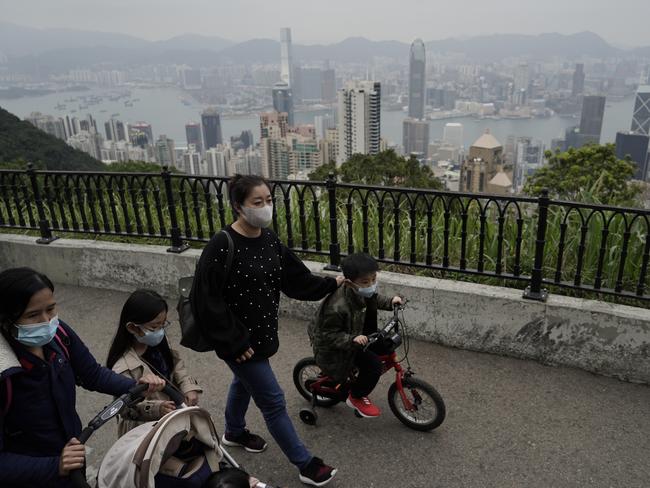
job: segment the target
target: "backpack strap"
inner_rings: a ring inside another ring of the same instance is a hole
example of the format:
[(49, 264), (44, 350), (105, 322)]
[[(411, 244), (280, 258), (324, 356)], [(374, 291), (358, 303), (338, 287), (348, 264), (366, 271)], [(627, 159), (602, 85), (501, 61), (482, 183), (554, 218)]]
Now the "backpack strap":
[(4, 417), (5, 416), (6, 416), (8, 412), (12, 402), (12, 397), (13, 391), (12, 387), (11, 376), (8, 376), (3, 383), (5, 384), (6, 390), (6, 399), (5, 404), (2, 411)]
[(228, 232), (224, 229), (220, 230), (226, 235), (228, 242), (228, 252), (225, 265), (225, 269), (226, 273), (223, 282), (223, 286), (224, 288), (228, 278), (232, 267), (232, 263), (234, 255), (234, 243), (232, 238)]
[(64, 355), (69, 362), (70, 359), (70, 354), (68, 346), (70, 345), (70, 340), (68, 334), (63, 327), (59, 324), (57, 331), (54, 338), (59, 346), (62, 350)]

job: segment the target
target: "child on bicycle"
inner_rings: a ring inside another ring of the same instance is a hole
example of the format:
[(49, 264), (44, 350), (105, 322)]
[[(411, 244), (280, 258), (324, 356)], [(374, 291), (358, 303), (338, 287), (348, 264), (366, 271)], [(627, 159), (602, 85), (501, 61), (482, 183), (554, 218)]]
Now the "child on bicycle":
[(382, 366), (377, 352), (365, 347), (368, 343), (368, 335), (377, 331), (377, 309), (392, 310), (394, 304), (402, 304), (402, 298), (398, 296), (390, 298), (377, 294), (377, 273), (379, 269), (377, 262), (369, 255), (362, 253), (349, 255), (342, 263), (342, 268), (345, 279), (344, 285), (333, 292), (323, 301), (316, 317), (309, 326), (309, 333), (316, 361), (322, 372), (340, 383), (345, 381), (354, 366), (359, 370), (356, 381), (352, 384), (346, 404), (357, 411), (363, 417), (372, 418), (380, 416), (380, 409), (369, 400), (368, 396), (377, 384), (382, 372)]

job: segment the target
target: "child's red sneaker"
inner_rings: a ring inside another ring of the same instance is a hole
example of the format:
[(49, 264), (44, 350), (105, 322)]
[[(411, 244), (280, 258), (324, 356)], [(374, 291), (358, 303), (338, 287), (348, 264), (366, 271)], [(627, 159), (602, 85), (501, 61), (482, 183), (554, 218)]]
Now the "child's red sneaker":
[(355, 398), (351, 395), (349, 395), (345, 403), (352, 408), (356, 409), (359, 414), (363, 417), (370, 418), (374, 418), (380, 416), (380, 409), (370, 401), (368, 397)]

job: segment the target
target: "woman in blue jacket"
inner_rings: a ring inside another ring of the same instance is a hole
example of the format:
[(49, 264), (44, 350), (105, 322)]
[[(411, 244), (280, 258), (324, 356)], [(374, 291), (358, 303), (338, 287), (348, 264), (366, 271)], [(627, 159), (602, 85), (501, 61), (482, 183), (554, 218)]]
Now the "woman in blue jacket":
[[(70, 487), (69, 472), (83, 467), (85, 450), (76, 438), (82, 430), (81, 422), (76, 411), (76, 386), (116, 396), (126, 393), (136, 382), (99, 365), (81, 340), (69, 326), (58, 319), (53, 284), (46, 276), (29, 268), (13, 268), (0, 272), (0, 427), (2, 434), (0, 445), (0, 486), (7, 488), (12, 486), (29, 487)], [(153, 375), (141, 378), (140, 382), (149, 384), (149, 391), (161, 390), (165, 381)]]

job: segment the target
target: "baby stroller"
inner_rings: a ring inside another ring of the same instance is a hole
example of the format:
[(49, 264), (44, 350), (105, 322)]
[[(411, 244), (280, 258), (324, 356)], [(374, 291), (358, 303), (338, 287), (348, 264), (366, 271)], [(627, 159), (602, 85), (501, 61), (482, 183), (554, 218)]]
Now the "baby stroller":
[[(144, 423), (123, 435), (106, 453), (99, 468), (97, 479), (97, 488), (181, 488), (200, 487), (214, 473), (231, 468), (241, 468), (238, 464), (219, 444), (219, 438), (210, 414), (200, 407), (185, 407), (183, 395), (168, 384), (163, 390), (175, 403), (177, 408), (157, 421)], [(128, 407), (141, 401), (148, 385), (137, 385), (132, 390), (113, 401), (87, 425), (78, 439), (84, 444), (95, 431)], [(90, 488), (82, 470), (71, 472), (71, 479), (75, 488)], [(255, 488), (274, 488), (259, 481)]]

